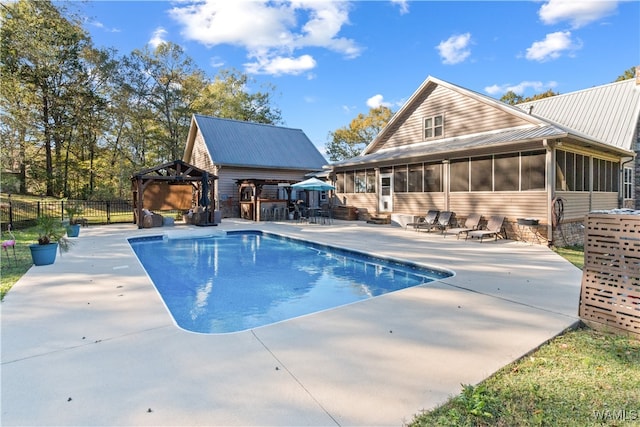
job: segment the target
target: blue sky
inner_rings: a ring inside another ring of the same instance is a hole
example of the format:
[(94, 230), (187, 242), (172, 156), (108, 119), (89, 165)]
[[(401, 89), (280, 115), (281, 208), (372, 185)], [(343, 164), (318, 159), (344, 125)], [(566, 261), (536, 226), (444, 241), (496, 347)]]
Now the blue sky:
[(355, 116), (383, 103), (396, 112), (429, 75), (499, 99), (508, 89), (527, 97), (548, 90), (565, 93), (611, 82), (628, 68), (640, 64), (640, 1), (555, 0), (533, 1), (311, 1), (181, 0), (174, 1), (94, 1), (75, 5), (87, 19), (85, 28), (89, 31), (96, 46), (116, 48), (120, 54), (128, 54), (134, 49), (167, 41), (181, 45), (204, 71), (213, 76), (222, 68), (235, 68), (251, 76), (258, 84), (267, 83), (275, 85), (274, 104), (281, 109), (285, 127), (301, 128), (323, 153), (329, 132), (348, 125)]

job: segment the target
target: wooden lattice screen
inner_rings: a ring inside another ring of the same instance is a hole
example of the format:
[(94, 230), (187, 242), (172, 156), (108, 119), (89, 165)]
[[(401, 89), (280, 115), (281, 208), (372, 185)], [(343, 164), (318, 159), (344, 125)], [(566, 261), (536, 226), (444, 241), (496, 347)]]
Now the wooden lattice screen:
[(588, 214), (585, 224), (585, 261), (582, 282), (579, 314), (582, 320), (595, 327), (601, 326), (616, 331), (624, 331), (640, 338), (640, 215), (624, 214)]

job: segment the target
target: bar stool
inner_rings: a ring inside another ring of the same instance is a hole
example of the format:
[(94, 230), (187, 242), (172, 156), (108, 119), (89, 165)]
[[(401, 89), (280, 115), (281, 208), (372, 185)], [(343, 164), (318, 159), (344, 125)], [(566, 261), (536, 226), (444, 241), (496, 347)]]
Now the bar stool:
[(263, 205), (261, 205), (261, 212), (260, 219), (264, 221), (269, 221), (270, 219), (270, 210), (267, 206)]
[(276, 221), (280, 219), (279, 216), (280, 213), (277, 205), (272, 205), (271, 210), (272, 220)]

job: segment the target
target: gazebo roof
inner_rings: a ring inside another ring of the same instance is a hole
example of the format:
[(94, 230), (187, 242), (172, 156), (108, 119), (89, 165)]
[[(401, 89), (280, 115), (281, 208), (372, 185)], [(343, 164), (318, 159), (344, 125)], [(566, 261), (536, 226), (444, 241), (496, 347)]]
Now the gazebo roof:
[(208, 176), (209, 179), (218, 179), (218, 177), (204, 170), (198, 168), (181, 160), (175, 160), (175, 161), (167, 163), (151, 168), (142, 170), (135, 173), (131, 178), (131, 180), (140, 180), (144, 181), (148, 180), (161, 181), (184, 182), (190, 182), (201, 181), (204, 176)]

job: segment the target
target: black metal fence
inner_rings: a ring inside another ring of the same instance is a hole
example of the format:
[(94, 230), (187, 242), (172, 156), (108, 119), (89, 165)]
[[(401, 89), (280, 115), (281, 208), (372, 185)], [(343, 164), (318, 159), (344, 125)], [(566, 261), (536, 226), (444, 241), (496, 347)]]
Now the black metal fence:
[(3, 230), (6, 230), (7, 224), (11, 224), (13, 229), (20, 229), (34, 225), (39, 216), (53, 216), (64, 220), (69, 218), (64, 208), (73, 205), (80, 208), (81, 212), (75, 219), (85, 225), (93, 224), (134, 223), (134, 218), (132, 202), (124, 200), (100, 201), (67, 200), (61, 201), (42, 201), (26, 202), (9, 200), (3, 201), (0, 207), (0, 220)]

